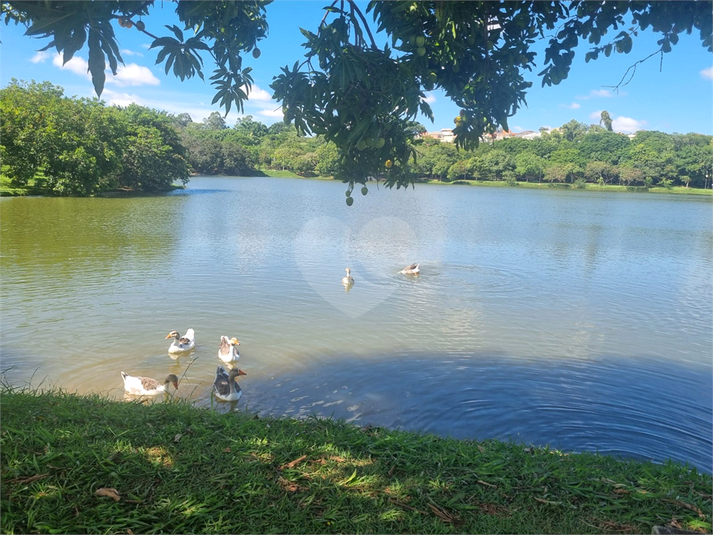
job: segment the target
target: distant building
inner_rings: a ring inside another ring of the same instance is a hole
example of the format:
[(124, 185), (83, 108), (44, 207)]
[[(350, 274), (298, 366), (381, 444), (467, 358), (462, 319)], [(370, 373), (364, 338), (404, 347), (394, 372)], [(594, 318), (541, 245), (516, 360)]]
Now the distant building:
[(455, 139), (455, 136), (452, 129), (444, 128), (437, 132), (427, 132), (420, 135), (421, 138), (426, 137), (438, 140), (444, 142), (453, 143)]
[(515, 134), (515, 138), (516, 137), (524, 139), (534, 139), (542, 136), (541, 132), (537, 132), (529, 130), (521, 132)]
[(486, 141), (496, 141), (507, 138), (516, 136), (516, 134), (499, 128), (495, 133), (489, 134), (484, 134), (483, 139)]

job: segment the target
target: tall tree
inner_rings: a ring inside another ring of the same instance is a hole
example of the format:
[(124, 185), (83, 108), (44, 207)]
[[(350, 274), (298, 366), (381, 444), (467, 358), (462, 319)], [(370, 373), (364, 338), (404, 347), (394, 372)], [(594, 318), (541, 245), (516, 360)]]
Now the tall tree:
[(600, 122), (599, 124), (604, 127), (607, 131), (613, 131), (612, 123), (613, 123), (612, 119), (608, 111), (604, 110), (601, 113), (600, 118)]

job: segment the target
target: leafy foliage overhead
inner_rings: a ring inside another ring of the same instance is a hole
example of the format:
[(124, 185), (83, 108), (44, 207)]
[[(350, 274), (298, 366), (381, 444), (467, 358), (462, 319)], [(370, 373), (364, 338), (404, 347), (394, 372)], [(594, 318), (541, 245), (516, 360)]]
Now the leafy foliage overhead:
[[(616, 53), (630, 53), (639, 32), (648, 28), (660, 34), (658, 54), (670, 52), (682, 33), (697, 33), (704, 47), (713, 52), (711, 1), (658, 2), (560, 1), (449, 2), (445, 1), (370, 1), (363, 11), (355, 0), (336, 0), (325, 8), (325, 16), (314, 30), (302, 29), (306, 59), (284, 67), (271, 86), (282, 105), (285, 118), (304, 134), (320, 134), (336, 145), (343, 174), (351, 190), (356, 182), (364, 183), (371, 175), (385, 175), (385, 185), (401, 187), (411, 182), (403, 166), (416, 155), (408, 134), (408, 125), (420, 112), (429, 118), (431, 111), (424, 99), (424, 91), (440, 88), (463, 110), (454, 122), (457, 146), (475, 148), (483, 135), (508, 126), (508, 120), (524, 103), (530, 84), (523, 75), (537, 66), (532, 46), (538, 38), (549, 40), (539, 72), (543, 85), (557, 85), (568, 77), (577, 46), (586, 47), (586, 62)], [(170, 26), (165, 37), (153, 34), (163, 28), (146, 28), (154, 1), (122, 0), (112, 2), (15, 0), (1, 4), (5, 22), (24, 23), (29, 36), (50, 38), (46, 49), (54, 47), (67, 61), (86, 44), (89, 52), (89, 68), (97, 95), (103, 91), (106, 61), (114, 74), (121, 59), (112, 23), (146, 33), (153, 38), (152, 48), (158, 49), (157, 62), (182, 80), (196, 75), (204, 78), (204, 54), (209, 55), (214, 66), (210, 80), (216, 91), (213, 103), (219, 103), (226, 113), (234, 106), (241, 111), (252, 85), (250, 69), (242, 67), (242, 54), (249, 53), (259, 58), (258, 42), (267, 36), (266, 1), (251, 0), (239, 1), (175, 1), (176, 12), (184, 28)], [(639, 59), (624, 76), (619, 85), (626, 85)]]

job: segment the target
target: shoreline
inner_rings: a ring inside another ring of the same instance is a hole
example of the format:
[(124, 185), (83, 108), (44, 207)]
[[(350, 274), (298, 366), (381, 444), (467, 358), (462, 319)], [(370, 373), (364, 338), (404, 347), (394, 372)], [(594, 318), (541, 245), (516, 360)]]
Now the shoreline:
[[(426, 178), (414, 180), (414, 186), (427, 185), (447, 186), (454, 185), (489, 187), (511, 187), (527, 189), (552, 189), (570, 191), (594, 191), (601, 192), (671, 194), (682, 195), (709, 196), (713, 198), (713, 189), (689, 188), (678, 186), (672, 188), (636, 186), (586, 184), (582, 187), (577, 187), (573, 184), (551, 183), (518, 182), (512, 186), (503, 181), (469, 180), (457, 180), (449, 182)], [(191, 178), (202, 177), (250, 178), (255, 177), (301, 179), (299, 180), (342, 181), (338, 178), (319, 176), (309, 177), (301, 176), (289, 171), (269, 170), (256, 170), (255, 175), (192, 175)], [(93, 195), (97, 197), (112, 197), (151, 196), (162, 195), (178, 189), (184, 189), (184, 186), (174, 184), (170, 190), (155, 192), (133, 192), (122, 190), (112, 190)], [(4, 176), (0, 186), (0, 197), (43, 196), (33, 193), (31, 185), (25, 188), (13, 188), (8, 185)]]

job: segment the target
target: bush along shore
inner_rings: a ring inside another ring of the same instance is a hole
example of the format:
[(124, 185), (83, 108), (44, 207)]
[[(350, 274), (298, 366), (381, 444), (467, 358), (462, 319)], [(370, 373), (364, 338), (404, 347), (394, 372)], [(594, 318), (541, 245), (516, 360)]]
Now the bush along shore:
[(163, 403), (121, 402), (97, 396), (78, 396), (60, 391), (44, 392), (15, 389), (5, 385), (0, 392), (2, 415), (1, 447), (2, 533), (582, 533), (651, 533), (655, 526), (698, 532), (711, 531), (711, 476), (679, 464), (626, 461), (590, 453), (564, 453), (553, 449), (493, 441), (467, 441), (373, 427), (360, 427), (329, 419), (260, 418), (245, 411), (223, 414), (166, 398)]

